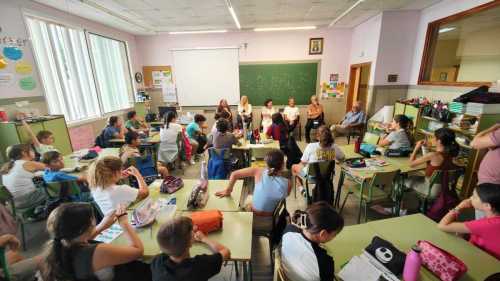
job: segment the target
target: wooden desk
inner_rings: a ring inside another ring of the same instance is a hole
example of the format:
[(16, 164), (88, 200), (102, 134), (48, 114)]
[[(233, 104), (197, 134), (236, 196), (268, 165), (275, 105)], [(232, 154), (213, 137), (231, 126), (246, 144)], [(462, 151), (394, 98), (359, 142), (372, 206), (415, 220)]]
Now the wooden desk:
[[(443, 232), (438, 229), (435, 222), (421, 214), (407, 216), (370, 222), (368, 223), (369, 227), (377, 233), (383, 238), (393, 243), (397, 247), (404, 252), (408, 252), (412, 246), (419, 240), (427, 240), (439, 247), (451, 253), (464, 262), (468, 268), (468, 272), (459, 280), (483, 280), (492, 274), (500, 271), (500, 261), (467, 241), (455, 235)], [(433, 274), (426, 270), (422, 270), (422, 280), (439, 280)]]
[(233, 152), (241, 152), (243, 155), (243, 160), (247, 167), (249, 167), (252, 159), (253, 158), (263, 159), (268, 151), (275, 149), (280, 149), (279, 141), (274, 140), (271, 142), (263, 144), (252, 144), (248, 141), (240, 139), (240, 145), (232, 145)]
[[(141, 139), (141, 145), (148, 145), (155, 144), (160, 142), (160, 139), (159, 132), (155, 131), (151, 131), (149, 136), (145, 138)], [(110, 139), (109, 142), (111, 145), (118, 146), (125, 144), (125, 139), (123, 138), (118, 138), (114, 139)]]
[(355, 152), (354, 151), (354, 144), (349, 144), (347, 145), (340, 145), (338, 146), (343, 153), (344, 153), (345, 157), (346, 160), (351, 159), (359, 158), (363, 158), (363, 156), (362, 155)]
[[(74, 169), (74, 168), (88, 166), (91, 162), (92, 164), (93, 160), (89, 161), (79, 161), (79, 157), (86, 154), (88, 152), (88, 148), (83, 150), (77, 151), (71, 154), (70, 154), (63, 156), (63, 160), (64, 162), (65, 168)], [(114, 156), (118, 157), (119, 155), (119, 148), (105, 148), (100, 152), (98, 157), (110, 156)]]
[[(228, 180), (209, 180), (208, 188), (209, 198), (204, 209), (208, 210), (213, 209), (217, 209), (221, 211), (227, 211), (229, 212), (240, 211), (240, 204), (242, 192), (243, 182), (242, 180), (237, 181), (235, 185), (231, 196), (229, 197), (219, 198), (215, 196), (215, 192), (224, 190), (227, 186), (229, 182)], [(172, 194), (163, 194), (158, 191), (161, 184), (161, 180), (157, 180), (149, 186), (150, 192), (150, 197), (154, 199), (161, 198), (165, 198), (169, 200), (172, 198), (176, 198), (177, 211), (188, 211), (187, 202), (191, 192), (192, 188), (198, 181), (194, 179), (183, 179), (184, 187)]]

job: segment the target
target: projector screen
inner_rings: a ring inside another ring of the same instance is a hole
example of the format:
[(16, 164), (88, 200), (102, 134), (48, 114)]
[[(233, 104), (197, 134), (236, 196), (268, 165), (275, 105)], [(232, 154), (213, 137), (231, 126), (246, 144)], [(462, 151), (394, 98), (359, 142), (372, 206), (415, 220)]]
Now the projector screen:
[(218, 105), (221, 99), (227, 99), (229, 104), (237, 104), (239, 100), (239, 49), (236, 47), (232, 48), (197, 49), (186, 49), (172, 50), (174, 63), (173, 68), (173, 74), (177, 89), (178, 102), (182, 106), (209, 106)]

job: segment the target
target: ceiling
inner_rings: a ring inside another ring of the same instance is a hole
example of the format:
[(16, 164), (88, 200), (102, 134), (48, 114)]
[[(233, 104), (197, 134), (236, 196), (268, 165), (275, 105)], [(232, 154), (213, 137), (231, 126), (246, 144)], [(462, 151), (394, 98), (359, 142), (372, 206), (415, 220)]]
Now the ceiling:
[[(31, 0), (74, 14), (135, 34), (155, 34), (160, 32), (219, 29), (237, 30), (236, 26), (226, 4), (226, 0)], [(258, 27), (278, 27), (311, 25), (326, 26), (355, 3), (357, 0), (230, 0), (243, 29), (252, 29)], [(352, 28), (383, 11), (392, 10), (421, 10), (442, 0), (365, 0), (338, 22), (334, 26)]]

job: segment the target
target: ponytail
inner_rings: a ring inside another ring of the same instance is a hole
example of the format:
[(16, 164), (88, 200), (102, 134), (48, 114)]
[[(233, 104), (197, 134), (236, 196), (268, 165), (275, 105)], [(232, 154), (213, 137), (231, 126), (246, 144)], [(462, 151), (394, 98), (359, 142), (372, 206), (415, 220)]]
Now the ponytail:
[(292, 218), (292, 222), (298, 227), (302, 229), (307, 231), (312, 234), (317, 234), (324, 230), (328, 232), (340, 232), (344, 226), (344, 220), (342, 216), (336, 212), (334, 208), (325, 201), (322, 201), (311, 204), (306, 211), (296, 210)]
[(440, 141), (444, 148), (444, 153), (448, 155), (449, 156), (454, 157), (458, 156), (458, 155), (460, 148), (455, 138), (455, 132), (448, 128), (439, 128), (441, 129), (437, 129), (434, 133), (436, 138)]
[(274, 149), (270, 151), (266, 155), (265, 159), (268, 169), (268, 175), (273, 177), (278, 176), (283, 168), (284, 164), (284, 155), (282, 151), (278, 149)]
[(8, 162), (4, 164), (0, 170), (1, 175), (2, 174), (8, 174), (13, 167), (15, 163), (16, 160), (20, 160), (25, 154), (29, 154), (31, 150), (31, 146), (28, 144), (16, 144), (18, 145), (13, 145), (7, 148), (7, 156), (9, 160)]

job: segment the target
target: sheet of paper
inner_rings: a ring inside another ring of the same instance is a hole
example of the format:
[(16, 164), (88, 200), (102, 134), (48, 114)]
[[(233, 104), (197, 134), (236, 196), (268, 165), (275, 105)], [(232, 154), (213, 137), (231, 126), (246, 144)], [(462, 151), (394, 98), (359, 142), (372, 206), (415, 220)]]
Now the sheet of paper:
[(354, 256), (342, 269), (338, 274), (341, 279), (345, 281), (378, 281), (382, 273), (370, 263), (366, 260), (361, 258), (358, 256)]
[(98, 235), (94, 240), (105, 243), (110, 243), (123, 233), (123, 230), (120, 225), (116, 224), (113, 224), (111, 227), (105, 230)]

